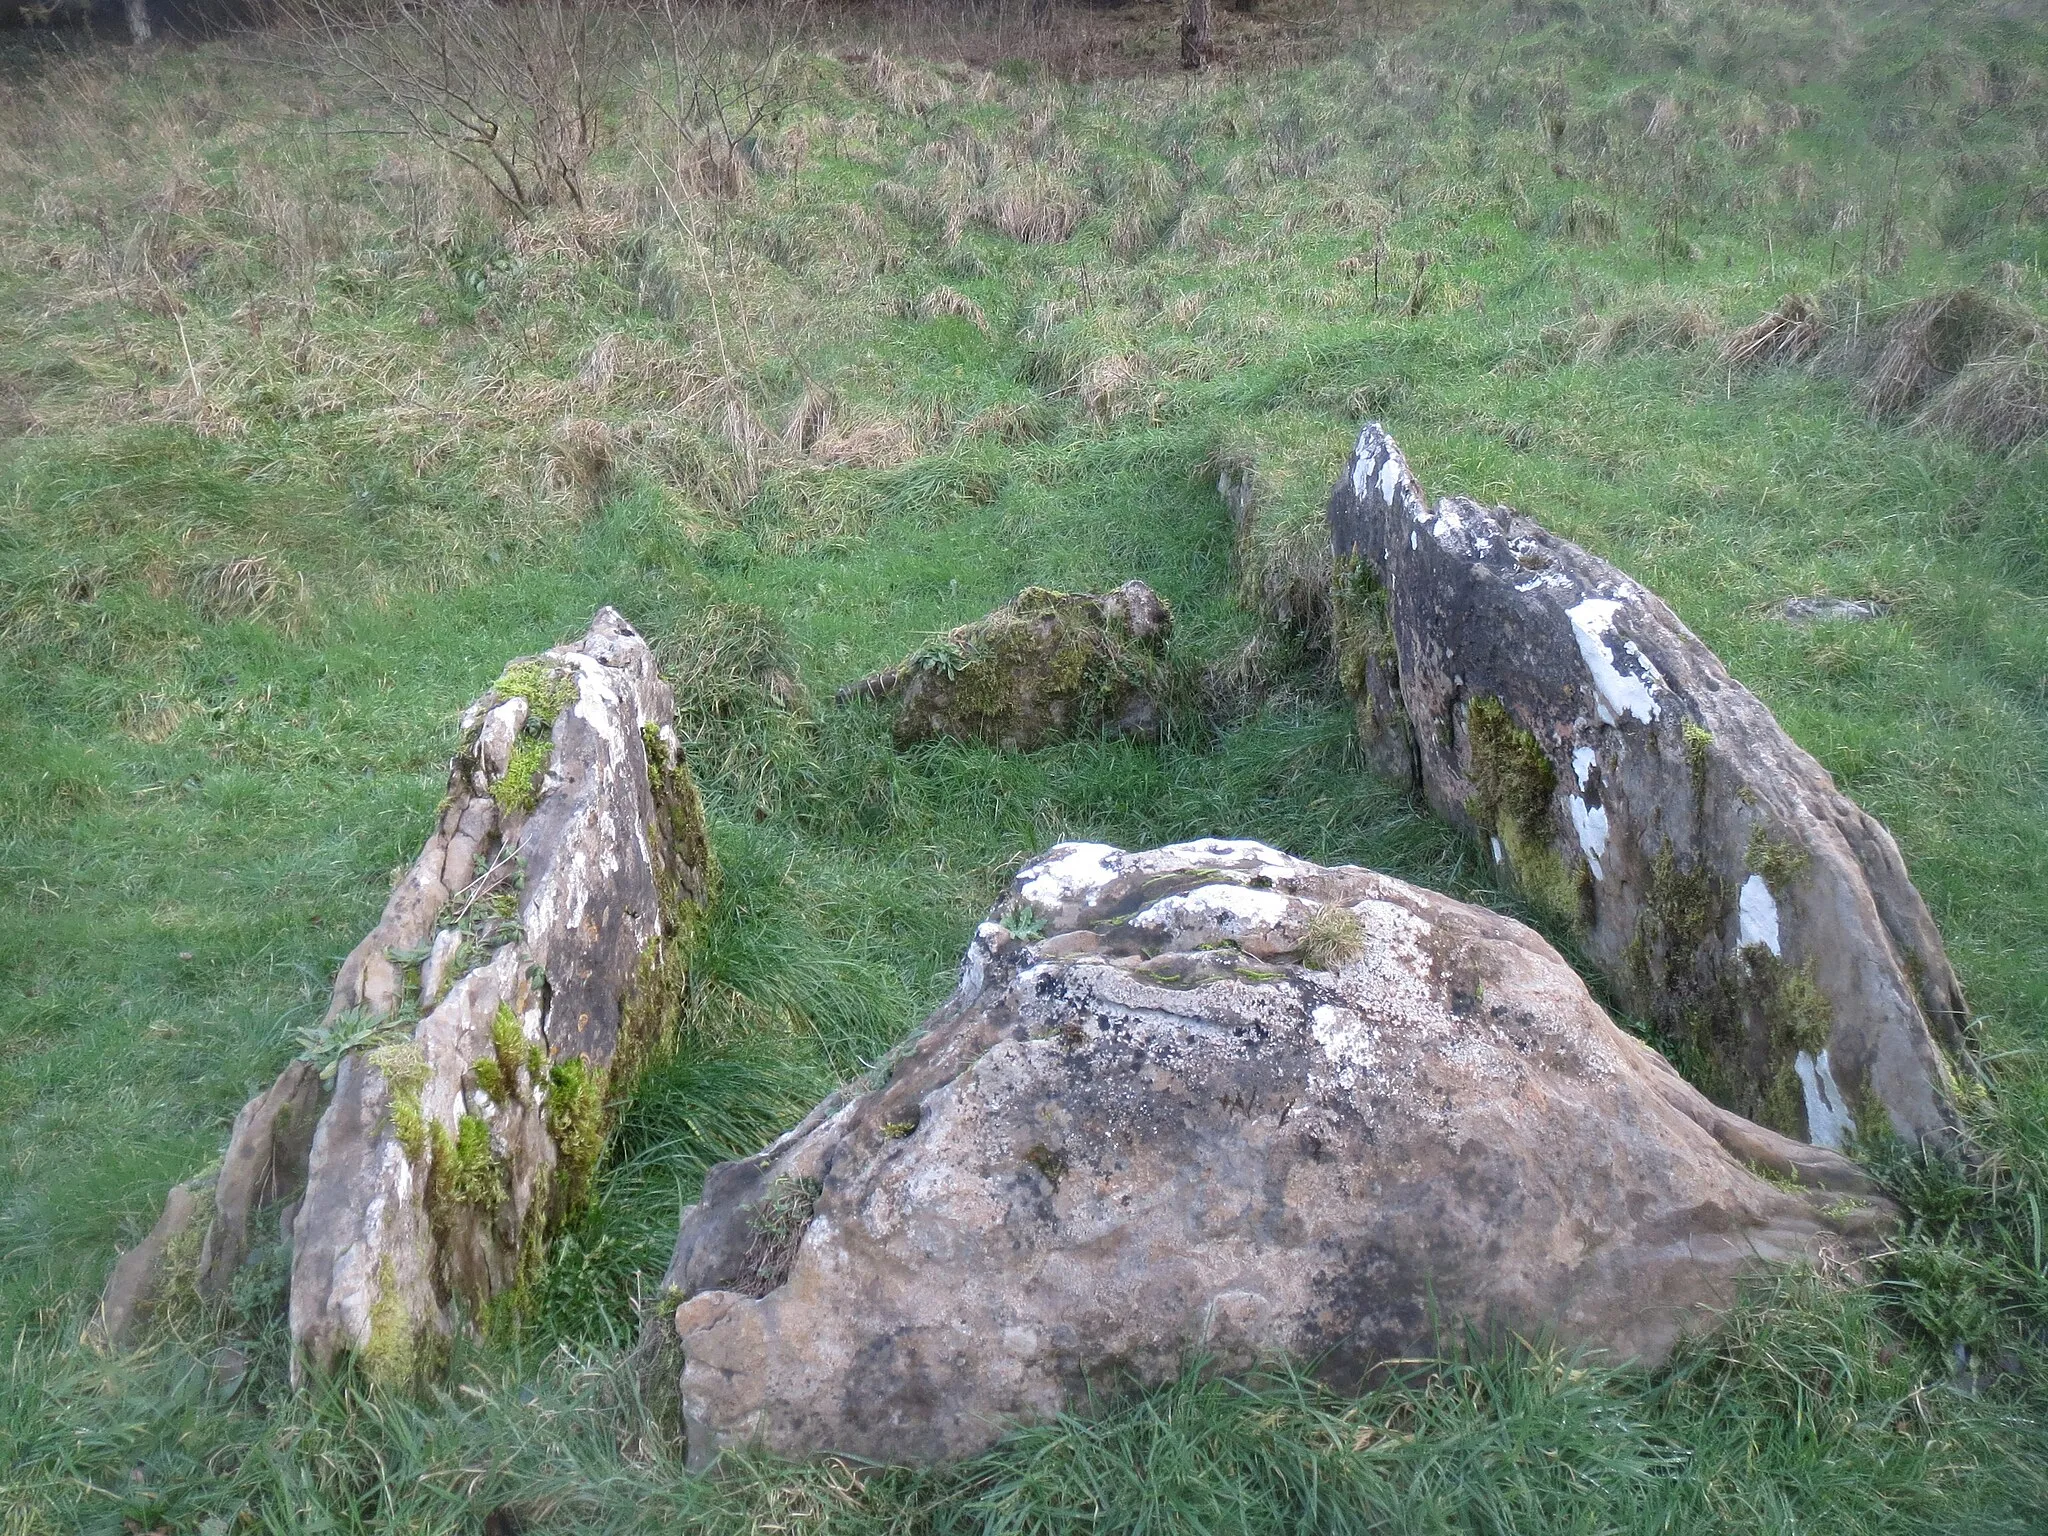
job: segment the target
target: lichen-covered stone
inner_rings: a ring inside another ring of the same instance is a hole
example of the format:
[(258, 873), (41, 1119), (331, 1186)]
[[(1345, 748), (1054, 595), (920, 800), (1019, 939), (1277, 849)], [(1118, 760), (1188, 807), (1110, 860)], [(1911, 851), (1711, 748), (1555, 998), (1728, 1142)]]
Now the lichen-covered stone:
[[(424, 1014), (387, 1043), (347, 1054), (313, 1142), (305, 1193), (295, 1224), (290, 1320), (297, 1369), (353, 1353), (386, 1375), (422, 1368), (462, 1316), (474, 1317), (526, 1277), (546, 1228), (583, 1192), (601, 1137), (602, 1108), (650, 1049), (680, 988), (689, 937), (711, 890), (712, 868), (695, 789), (673, 731), (674, 700), (645, 642), (615, 611), (603, 609), (581, 641), (515, 663), (463, 716), (463, 737), (436, 833), (394, 894), (383, 921), (342, 967), (333, 1011), (367, 1008), (390, 1017), (408, 1002)], [(409, 991), (408, 964), (420, 966), (418, 985)]]
[(1355, 704), (1368, 757), (1379, 769), (1421, 789), (1437, 812), (1478, 838), (1534, 905), (1574, 931), (1631, 1011), (1656, 1023), (1687, 1074), (1721, 1104), (1804, 1140), (1840, 1147), (1868, 1112), (1910, 1140), (1946, 1137), (1954, 1124), (1946, 1049), (1964, 1050), (1965, 1000), (1932, 921), (1887, 830), (1853, 803), (1661, 601), (1612, 566), (1511, 511), (1450, 496), (1428, 505), (1395, 444), (1377, 424), (1367, 426), (1329, 504), (1340, 674)]
[[(614, 610), (602, 609), (582, 640), (515, 663), (468, 711), (433, 836), (395, 887), (377, 924), (339, 967), (324, 1026), (354, 1046), (330, 1063), (331, 1098), (314, 1061), (298, 1060), (237, 1116), (189, 1286), (210, 1301), (231, 1297), (260, 1212), (291, 1249), (289, 1311), (296, 1374), (354, 1353), (375, 1376), (406, 1377), (432, 1360), (461, 1317), (474, 1318), (527, 1277), (549, 1228), (581, 1197), (603, 1138), (606, 1107), (661, 1037), (685, 977), (690, 939), (711, 891), (713, 868), (697, 794), (673, 726), (674, 700), (645, 642)], [(175, 1280), (142, 1247), (126, 1258), (108, 1294), (116, 1341), (131, 1338), (138, 1302)]]
[(1321, 868), (1251, 842), (1206, 841), (1132, 855), (1098, 844), (1065, 844), (1024, 868), (970, 946), (956, 993), (874, 1087), (835, 1095), (762, 1155), (714, 1168), (683, 1220), (670, 1270), (689, 1460), (700, 1467), (728, 1446), (926, 1462), (977, 1452), (1018, 1420), (1039, 1419), (1177, 1372), (1194, 1353), (1229, 1371), (1287, 1353), (1348, 1388), (1386, 1361), (1430, 1355), (1473, 1325), (1537, 1334), (1652, 1362), (1731, 1300), (1740, 1278), (1771, 1262), (1866, 1254), (1891, 1214), (1866, 1176), (1839, 1155), (1789, 1140), (1714, 1107), (1653, 1051), (1613, 1026), (1559, 955), (1522, 924), (1358, 868)]
[(1174, 624), (1169, 606), (1142, 582), (1132, 581), (1107, 594), (1066, 593), (1033, 587), (983, 619), (938, 637), (897, 665), (840, 690), (841, 704), (856, 698), (894, 705), (893, 737), (900, 747), (933, 737), (982, 742), (1008, 751), (1024, 751), (1093, 732), (1155, 740), (1161, 730), (1165, 647)]

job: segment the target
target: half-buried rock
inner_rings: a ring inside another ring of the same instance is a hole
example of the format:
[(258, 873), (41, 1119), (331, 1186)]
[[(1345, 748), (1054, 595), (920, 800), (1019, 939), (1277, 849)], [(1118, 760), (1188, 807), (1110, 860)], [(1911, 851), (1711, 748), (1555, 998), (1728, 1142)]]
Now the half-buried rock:
[(1775, 1262), (1866, 1254), (1892, 1214), (1852, 1163), (1721, 1111), (1606, 1017), (1562, 958), (1524, 925), (1355, 867), (1321, 868), (1250, 842), (1207, 841), (1131, 855), (1097, 844), (1065, 844), (1026, 868), (972, 942), (956, 992), (874, 1087), (833, 1097), (761, 1156), (716, 1167), (682, 1222), (672, 1267), (689, 1459), (699, 1467), (730, 1445), (926, 1462), (977, 1452), (1007, 1427), (1174, 1374), (1197, 1353), (1230, 1371), (1289, 1354), (1349, 1388), (1386, 1362), (1428, 1356), (1474, 1324), (1655, 1361), (1732, 1300), (1741, 1278)]
[(1954, 1124), (1947, 1050), (1964, 1051), (1965, 1001), (1934, 924), (1887, 830), (1852, 801), (1663, 602), (1610, 565), (1511, 511), (1448, 495), (1429, 507), (1393, 440), (1375, 423), (1364, 430), (1327, 510), (1334, 549), (1334, 644), (1369, 756), (1381, 769), (1420, 787), (1438, 813), (1479, 838), (1532, 902), (1574, 929), (1629, 1010), (1656, 1023), (1688, 1076), (1719, 1102), (1794, 1137), (1838, 1147), (1859, 1127), (1888, 1125), (1910, 1141), (1946, 1138)]
[(980, 742), (1010, 751), (1029, 751), (1050, 743), (1096, 733), (1156, 740), (1161, 727), (1164, 651), (1174, 623), (1169, 605), (1143, 583), (1134, 580), (1106, 594), (1066, 593), (1033, 586), (987, 617), (938, 636), (897, 665), (839, 691), (840, 704), (858, 698), (894, 706), (893, 736), (899, 747), (934, 737)]
[[(580, 1200), (604, 1135), (605, 1105), (654, 1042), (684, 978), (688, 937), (709, 893), (711, 866), (697, 795), (673, 727), (674, 700), (645, 641), (612, 609), (602, 609), (581, 641), (516, 661), (468, 711), (434, 834), (392, 893), (379, 923), (342, 963), (322, 1030), (329, 1048), (292, 1065), (239, 1115), (211, 1195), (212, 1214), (194, 1274), (159, 1274), (153, 1288), (192, 1284), (206, 1297), (226, 1297), (251, 1259), (290, 1253), (289, 1316), (295, 1375), (353, 1354), (376, 1378), (405, 1379), (430, 1362), (448, 1336), (532, 1270), (549, 1227)], [(117, 1301), (132, 1315), (133, 1276)]]

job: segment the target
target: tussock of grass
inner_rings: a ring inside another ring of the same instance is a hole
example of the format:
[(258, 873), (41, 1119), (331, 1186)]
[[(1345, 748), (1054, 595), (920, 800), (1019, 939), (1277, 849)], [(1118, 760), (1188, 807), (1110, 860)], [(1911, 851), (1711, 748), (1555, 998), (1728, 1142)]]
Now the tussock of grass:
[(1721, 359), (1732, 366), (1751, 367), (1803, 363), (1816, 354), (1827, 338), (1828, 326), (1815, 300), (1803, 294), (1788, 294), (1760, 319), (1734, 333), (1722, 344)]

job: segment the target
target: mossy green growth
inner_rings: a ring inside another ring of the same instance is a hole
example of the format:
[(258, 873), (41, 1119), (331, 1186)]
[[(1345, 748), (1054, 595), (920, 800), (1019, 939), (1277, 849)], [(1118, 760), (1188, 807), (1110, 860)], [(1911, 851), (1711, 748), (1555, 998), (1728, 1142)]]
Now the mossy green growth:
[(438, 1120), (429, 1128), (434, 1150), (433, 1177), (437, 1195), (491, 1213), (501, 1205), (506, 1195), (504, 1171), (491, 1148), (489, 1124), (478, 1116), (464, 1113), (452, 1138)]
[(1098, 597), (1033, 586), (985, 618), (927, 641), (903, 663), (903, 670), (928, 681), (897, 718), (896, 733), (900, 745), (934, 734), (984, 741), (1009, 750), (1029, 750), (1068, 735), (1109, 725), (1121, 716), (1135, 695), (1163, 693), (1162, 636), (1138, 640), (1121, 614), (1104, 615)]
[(1389, 596), (1366, 564), (1353, 554), (1335, 558), (1331, 583), (1332, 640), (1340, 682), (1348, 695), (1357, 701), (1367, 696), (1370, 666), (1376, 665), (1391, 672), (1397, 665), (1397, 650), (1389, 610)]
[(493, 1015), (491, 1026), (493, 1056), (477, 1062), (479, 1081), (494, 1100), (501, 1100), (503, 1096), (499, 1090), (484, 1082), (484, 1069), (488, 1065), (505, 1090), (516, 1090), (518, 1067), (527, 1055), (529, 1045), (520, 1022), (509, 1003), (501, 1002)]
[(1774, 895), (1782, 895), (1806, 873), (1811, 864), (1811, 854), (1805, 847), (1791, 840), (1771, 837), (1761, 825), (1752, 830), (1745, 858), (1745, 866), (1748, 871), (1761, 876)]
[(385, 1077), (390, 1093), (393, 1131), (409, 1158), (416, 1163), (422, 1160), (428, 1148), (427, 1128), (421, 1110), (420, 1095), (429, 1077), (429, 1069), (423, 1053), (410, 1039), (388, 1043), (371, 1052), (365, 1060)]
[(550, 727), (562, 709), (574, 703), (578, 695), (575, 673), (565, 667), (551, 666), (542, 660), (532, 659), (510, 665), (494, 685), (493, 690), (502, 700), (521, 696), (527, 700), (529, 726)]
[(380, 1264), (377, 1277), (377, 1294), (369, 1313), (370, 1335), (358, 1355), (359, 1363), (371, 1383), (388, 1388), (408, 1388), (418, 1379), (420, 1364), (417, 1331), (398, 1290), (394, 1264), (387, 1255)]
[(1474, 698), (1467, 710), (1470, 779), (1476, 792), (1467, 806), (1481, 824), (1496, 832), (1511, 819), (1527, 834), (1547, 833), (1551, 798), (1556, 786), (1556, 770), (1532, 733), (1516, 725), (1504, 703), (1494, 697)]
[(558, 1173), (565, 1209), (574, 1210), (583, 1205), (606, 1138), (606, 1073), (592, 1068), (582, 1057), (570, 1056), (549, 1068), (549, 1093), (546, 1109), (547, 1129), (558, 1151)]
[(1696, 790), (1703, 788), (1709, 753), (1713, 739), (1712, 733), (1696, 722), (1687, 719), (1682, 726), (1682, 737), (1687, 762), (1693, 777)]
[(544, 736), (521, 736), (511, 748), (505, 771), (491, 786), (491, 794), (504, 814), (529, 814), (536, 808), (553, 748), (552, 738)]
[(1582, 881), (1551, 844), (1551, 799), (1557, 783), (1556, 770), (1532, 733), (1516, 725), (1502, 700), (1481, 696), (1468, 706), (1466, 724), (1469, 754), (1468, 775), (1475, 788), (1465, 808), (1480, 827), (1498, 837), (1507, 866), (1529, 902), (1563, 924), (1575, 926), (1583, 923)]

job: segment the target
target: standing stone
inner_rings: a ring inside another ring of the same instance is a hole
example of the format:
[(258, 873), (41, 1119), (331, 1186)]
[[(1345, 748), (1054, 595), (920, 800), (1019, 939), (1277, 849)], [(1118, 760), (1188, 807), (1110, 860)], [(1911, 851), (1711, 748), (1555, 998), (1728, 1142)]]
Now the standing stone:
[(1347, 1391), (1385, 1362), (1429, 1357), (1474, 1324), (1654, 1362), (1733, 1299), (1740, 1279), (1774, 1262), (1867, 1254), (1892, 1215), (1852, 1163), (1721, 1111), (1604, 1015), (1573, 971), (1537, 934), (1511, 920), (1355, 867), (1322, 868), (1250, 842), (1202, 841), (1133, 855), (1095, 844), (1064, 844), (1025, 868), (970, 945), (956, 993), (874, 1087), (833, 1096), (762, 1155), (715, 1168), (684, 1218), (668, 1275), (683, 1356), (681, 1394), (692, 1465), (737, 1446), (925, 1463), (979, 1452), (1007, 1428), (1174, 1376), (1196, 1352), (1224, 1372), (1291, 1355)]
[[(468, 711), (433, 835), (394, 889), (377, 924), (340, 965), (324, 1024), (347, 1048), (326, 1067), (298, 1059), (239, 1113), (218, 1176), (176, 1189), (155, 1235), (124, 1258), (107, 1290), (100, 1333), (115, 1345), (131, 1342), (155, 1298), (180, 1285), (213, 1302), (227, 1300), (258, 1242), (289, 1244), (294, 1378), (354, 1353), (375, 1377), (401, 1381), (427, 1366), (454, 1329), (534, 1271), (548, 1229), (582, 1200), (605, 1134), (607, 1108), (658, 1041), (684, 984), (690, 934), (710, 896), (713, 868), (696, 791), (673, 728), (674, 699), (642, 637), (607, 607), (579, 642), (515, 661)], [(191, 1255), (172, 1263), (210, 1200), (211, 1215)]]
[(1838, 791), (1829, 775), (1658, 598), (1608, 564), (1511, 511), (1447, 495), (1430, 508), (1393, 440), (1375, 423), (1366, 428), (1327, 509), (1333, 547), (1333, 638), (1368, 756), (1381, 770), (1420, 788), (1439, 814), (1480, 840), (1531, 903), (1574, 931), (1632, 1012), (1656, 1022), (1688, 1076), (1718, 1102), (1787, 1134), (1835, 1148), (1872, 1118), (1910, 1141), (1947, 1138), (1955, 1126), (1946, 1049), (1964, 1051), (1965, 1002), (1932, 920), (1887, 830)]
[(680, 994), (692, 921), (709, 897), (711, 866), (698, 799), (673, 728), (674, 700), (645, 642), (614, 610), (602, 609), (583, 640), (516, 663), (468, 710), (437, 832), (394, 892), (381, 923), (341, 967), (331, 1019), (353, 1011), (407, 1022), (344, 1056), (312, 1144), (305, 1194), (295, 1222), (290, 1307), (295, 1372), (354, 1353), (376, 1377), (405, 1379), (425, 1367), (464, 1315), (472, 1318), (533, 1270), (549, 1225), (582, 1199), (604, 1137), (606, 1108), (658, 1038)]

